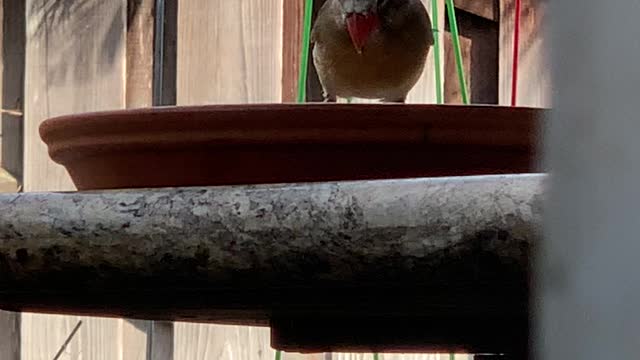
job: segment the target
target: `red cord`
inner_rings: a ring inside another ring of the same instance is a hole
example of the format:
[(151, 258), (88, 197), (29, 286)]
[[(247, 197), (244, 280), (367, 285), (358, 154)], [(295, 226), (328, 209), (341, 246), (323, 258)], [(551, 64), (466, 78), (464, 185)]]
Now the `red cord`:
[(521, 1), (522, 0), (515, 0), (514, 32), (514, 50), (513, 54), (512, 77), (511, 106), (516, 106), (517, 93), (518, 77), (518, 71), (520, 32)]

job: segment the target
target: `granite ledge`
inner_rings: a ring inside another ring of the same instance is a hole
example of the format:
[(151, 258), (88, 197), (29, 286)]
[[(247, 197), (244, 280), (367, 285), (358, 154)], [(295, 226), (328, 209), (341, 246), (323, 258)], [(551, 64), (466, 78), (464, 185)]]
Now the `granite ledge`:
[(165, 320), (210, 321), (226, 323), (268, 325), (283, 319), (316, 317), (341, 318), (421, 316), (427, 318), (467, 317), (473, 321), (512, 321), (521, 325), (527, 317), (529, 255), (540, 231), (544, 175), (510, 175), (469, 177), (275, 185), (58, 193), (25, 193), (0, 196), (0, 300), (0, 309), (117, 316)]

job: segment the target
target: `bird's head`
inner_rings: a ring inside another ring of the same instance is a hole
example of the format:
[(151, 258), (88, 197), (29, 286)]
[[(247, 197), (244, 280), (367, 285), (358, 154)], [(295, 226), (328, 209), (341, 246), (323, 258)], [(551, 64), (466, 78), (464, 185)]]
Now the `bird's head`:
[(372, 33), (380, 27), (379, 7), (380, 3), (386, 2), (386, 0), (338, 0), (346, 26), (348, 33), (357, 52), (361, 53), (365, 45)]

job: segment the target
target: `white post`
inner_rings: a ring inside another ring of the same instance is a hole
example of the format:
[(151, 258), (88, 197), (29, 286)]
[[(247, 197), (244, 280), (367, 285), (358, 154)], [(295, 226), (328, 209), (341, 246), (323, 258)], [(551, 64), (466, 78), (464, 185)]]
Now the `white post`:
[(534, 357), (540, 359), (636, 359), (640, 353), (640, 55), (640, 0), (613, 1), (591, 0), (552, 0), (551, 5), (554, 72), (554, 112), (547, 126), (547, 160), (551, 169), (550, 194), (547, 211), (546, 236), (538, 252), (534, 296), (535, 324)]

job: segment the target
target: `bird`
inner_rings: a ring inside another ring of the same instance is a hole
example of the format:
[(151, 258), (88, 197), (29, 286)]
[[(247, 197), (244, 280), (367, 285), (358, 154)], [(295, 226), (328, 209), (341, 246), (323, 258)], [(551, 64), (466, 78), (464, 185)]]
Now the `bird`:
[(319, 11), (312, 29), (311, 36), (313, 62), (323, 91), (324, 102), (335, 102), (337, 97), (371, 99), (395, 103), (404, 103), (409, 92), (420, 78), (425, 66), (427, 56), (434, 41), (430, 18), (421, 0), (327, 0)]

